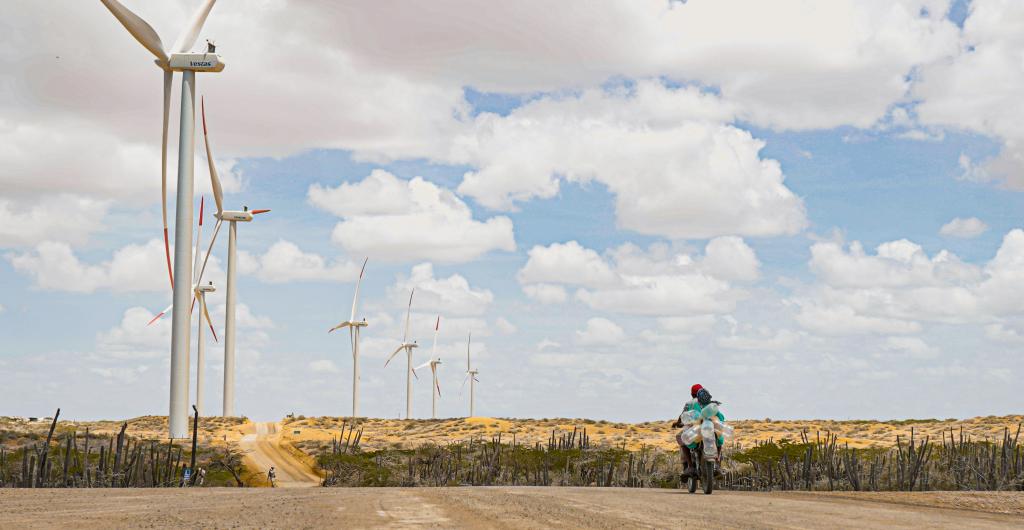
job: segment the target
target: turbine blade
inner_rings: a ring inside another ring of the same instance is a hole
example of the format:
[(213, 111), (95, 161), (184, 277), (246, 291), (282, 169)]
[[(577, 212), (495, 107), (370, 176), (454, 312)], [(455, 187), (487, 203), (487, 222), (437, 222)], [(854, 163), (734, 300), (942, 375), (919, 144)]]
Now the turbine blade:
[(165, 248), (165, 254), (169, 277), (171, 286), (173, 291), (173, 271), (169, 249), (168, 223), (167, 216), (167, 155), (168, 135), (169, 113), (171, 93), (173, 78), (173, 72), (169, 70), (165, 70), (163, 76), (163, 104), (162, 127), (161, 162), (161, 175), (162, 217)]
[(200, 259), (201, 255), (200, 253), (202, 229), (203, 225), (203, 216), (205, 201), (205, 197), (201, 196), (201, 202), (199, 212), (199, 217), (194, 254), (193, 277), (194, 286), (198, 286), (200, 267)]
[(168, 60), (168, 56), (164, 49), (161, 39), (154, 29), (140, 17), (128, 9), (116, 0), (100, 0), (133, 37), (156, 57), (161, 66), (165, 65)]
[(438, 394), (438, 396), (441, 396), (441, 390), (439, 386), (439, 383), (436, 377), (434, 379), (435, 386), (437, 390)]
[(209, 258), (212, 252), (212, 249), (222, 224), (222, 220), (218, 219), (206, 254), (203, 261), (197, 281), (197, 285), (202, 281), (206, 266)]
[(172, 49), (174, 53), (183, 53), (189, 51), (195, 43), (200, 31), (216, 0), (206, 0), (196, 11), (189, 23), (179, 36)]
[(167, 312), (172, 310), (173, 306), (173, 304), (172, 304), (154, 316), (147, 324), (147, 326), (151, 325), (158, 320), (167, 313)]
[(328, 333), (330, 333), (336, 330), (348, 327), (350, 327), (351, 323), (346, 321), (339, 324), (335, 326), (328, 331)]
[(350, 319), (351, 322), (355, 322), (356, 316), (356, 311), (360, 287), (363, 276), (368, 259), (368, 257), (366, 257), (362, 266), (357, 282), (354, 295)]
[(411, 305), (415, 289), (414, 287), (411, 291), (408, 305), (403, 336), (403, 343), (406, 343), (408, 338), (409, 322), (411, 310)]
[(439, 331), (439, 323), (440, 317), (438, 314), (437, 320), (435, 326), (435, 333), (434, 333), (432, 349), (431, 358), (435, 357), (437, 342)]
[(468, 381), (470, 376), (471, 375), (467, 373), (467, 375), (465, 379), (463, 381), (461, 386), (460, 387), (460, 395), (461, 395), (463, 388), (464, 390), (465, 385)]
[(418, 380), (418, 375), (415, 368), (413, 368), (412, 371), (412, 373), (415, 379)]
[(218, 219), (223, 210), (223, 193), (221, 184), (216, 169), (214, 162), (214, 157), (211, 149), (209, 140), (205, 114), (205, 103), (204, 98), (201, 98), (201, 111), (205, 148), (207, 156), (210, 176), (215, 201), (217, 208)]
[(392, 352), (386, 361), (385, 366), (386, 367), (395, 356), (404, 349), (404, 344), (400, 346), (393, 352)]
[(433, 361), (428, 361), (424, 363), (413, 368), (413, 370), (417, 370), (430, 366)]
[(271, 210), (269, 209), (255, 209), (250, 212), (254, 215), (271, 212)]
[(471, 370), (470, 361), (470, 355), (471, 335), (471, 331), (468, 336), (467, 345), (467, 372)]
[(209, 326), (215, 342), (219, 342), (211, 317), (208, 311), (208, 307), (205, 301), (205, 295), (202, 295), (200, 303), (202, 307), (203, 316), (206, 320)]

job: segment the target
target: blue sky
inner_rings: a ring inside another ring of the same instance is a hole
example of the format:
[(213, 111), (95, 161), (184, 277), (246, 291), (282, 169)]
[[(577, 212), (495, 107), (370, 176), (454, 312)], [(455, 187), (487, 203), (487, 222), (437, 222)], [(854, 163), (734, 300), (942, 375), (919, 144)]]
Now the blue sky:
[[(531, 3), (513, 6), (473, 28), (460, 22), (476, 8), (458, 2), (422, 12), (364, 5), (348, 11), (274, 3), (260, 16), (218, 5), (203, 32), (217, 38), (230, 67), (221, 75), (200, 77), (229, 204), (274, 210), (240, 229), (238, 412), (263, 420), (294, 413), (341, 415), (349, 413), (351, 358), (347, 338), (325, 331), (347, 315), (359, 262), (369, 256), (360, 312), (370, 321), (363, 344), (363, 414), (396, 418), (404, 409), (403, 369), (382, 364), (397, 342), (408, 288), (415, 286), (413, 337), (420, 342), (416, 365), (429, 357), (433, 320), (440, 314), (441, 415), (464, 415), (468, 405), (460, 391), (466, 332), (473, 331), (479, 378), (477, 412), (491, 416), (650, 419), (672, 417), (693, 381), (705, 384), (735, 417), (811, 418), (959, 417), (1020, 412), (1016, 386), (1022, 372), (1024, 248), (1018, 212), (1022, 211), (1015, 83), (1024, 84), (1024, 73), (1008, 54), (1016, 45), (998, 25), (1024, 17), (1024, 11), (990, 2), (841, 2), (813, 14), (781, 1), (757, 28), (731, 18), (730, 8), (758, 15), (757, 3), (682, 3), (611, 3), (574, 21), (580, 7), (566, 2), (562, 19), (516, 35), (505, 30), (538, 15)], [(12, 148), (0, 158), (0, 338), (0, 367), (10, 378), (0, 391), (0, 415), (41, 415), (60, 405), (73, 418), (166, 414), (169, 323), (144, 324), (169, 302), (159, 242), (157, 78), (141, 49), (101, 7), (72, 4), (56, 19), (69, 33), (44, 37), (35, 61), (4, 55), (0, 134)], [(90, 56), (68, 52), (57, 62), (38, 58), (75, 38), (87, 40), (96, 58), (130, 49), (98, 89), (118, 99), (119, 111), (61, 84), (68, 74), (84, 72)], [(284, 83), (262, 77), (254, 59), (281, 54), (261, 37), (284, 35), (309, 50)], [(169, 40), (193, 7), (129, 4)], [(220, 411), (221, 345), (207, 342), (207, 412)], [(17, 7), (15, 43), (47, 19), (46, 8), (27, 4)], [(210, 278), (222, 286), (226, 237), (215, 248)], [(201, 141), (195, 166), (198, 188), (211, 201)], [(429, 414), (429, 386), (417, 383), (415, 416)], [(273, 20), (285, 11), (311, 29), (304, 34)], [(209, 299), (216, 326), (223, 327), (222, 291)], [(347, 23), (337, 32), (316, 23), (321, 19)], [(258, 28), (244, 39), (235, 27)]]

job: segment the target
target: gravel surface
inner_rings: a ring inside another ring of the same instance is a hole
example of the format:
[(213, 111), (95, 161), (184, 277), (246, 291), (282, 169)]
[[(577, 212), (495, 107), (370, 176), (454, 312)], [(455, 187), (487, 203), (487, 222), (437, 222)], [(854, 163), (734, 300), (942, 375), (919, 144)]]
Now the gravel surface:
[(709, 528), (817, 528), (838, 527), (877, 528), (1024, 528), (1024, 519), (1019, 511), (1004, 513), (1007, 505), (1021, 506), (1023, 493), (935, 494), (844, 494), (716, 492), (710, 496), (673, 490), (647, 490), (608, 488), (297, 488), (291, 489), (229, 488), (94, 490), (0, 490), (0, 529), (70, 527), (78, 529), (142, 527), (265, 528), (575, 528), (662, 528), (687, 526)]

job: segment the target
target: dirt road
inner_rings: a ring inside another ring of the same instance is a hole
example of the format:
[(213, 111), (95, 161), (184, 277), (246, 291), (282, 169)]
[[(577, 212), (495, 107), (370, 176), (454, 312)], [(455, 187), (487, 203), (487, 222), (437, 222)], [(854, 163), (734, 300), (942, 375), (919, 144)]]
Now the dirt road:
[[(26, 490), (0, 489), (0, 528), (38, 528), (64, 526), (84, 528), (163, 527), (412, 528), (660, 528), (689, 526), (707, 528), (812, 528), (835, 527), (882, 528), (999, 528), (1024, 527), (1024, 493), (934, 495), (929, 494), (839, 495), (799, 493), (758, 493), (716, 492), (713, 496), (690, 495), (677, 490), (652, 490), (587, 488), (323, 488), (297, 489), (235, 488), (111, 490)], [(953, 505), (974, 509), (950, 509)]]
[(244, 435), (239, 442), (240, 448), (245, 451), (247, 460), (246, 464), (250, 469), (258, 471), (265, 476), (272, 465), (275, 469), (277, 478), (275, 483), (279, 487), (311, 487), (320, 485), (320, 477), (314, 473), (312, 469), (280, 445), (280, 428), (278, 424), (270, 422), (253, 424), (255, 432)]

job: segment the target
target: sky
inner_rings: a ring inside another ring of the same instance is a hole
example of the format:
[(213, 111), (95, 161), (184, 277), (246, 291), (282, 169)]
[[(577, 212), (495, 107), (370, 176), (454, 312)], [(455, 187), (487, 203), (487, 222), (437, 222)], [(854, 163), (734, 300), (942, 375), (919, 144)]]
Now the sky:
[[(391, 419), (405, 414), (404, 369), (383, 361), (399, 344), (410, 289), (416, 365), (439, 355), (440, 417), (464, 416), (469, 410), (464, 382), (467, 335), (472, 332), (477, 414), (500, 417), (584, 417), (633, 422), (674, 417), (698, 381), (736, 418), (940, 418), (1021, 413), (1024, 333), (1024, 109), (1024, 4), (1010, 0), (717, 0), (523, 1), (498, 4), (449, 0), (419, 3), (261, 0), (217, 3), (199, 38), (216, 40), (226, 70), (197, 76), (228, 208), (269, 208), (273, 211), (239, 227), (237, 413), (264, 421), (295, 414), (340, 416), (350, 413), (352, 357), (347, 336), (326, 331), (348, 316), (360, 264), (368, 258), (358, 314), (369, 322), (361, 343), (361, 414)], [(98, 2), (14, 0), (0, 24), (0, 415), (43, 416), (61, 406), (63, 417), (85, 419), (167, 414), (171, 319), (146, 323), (169, 303), (160, 222), (160, 74), (151, 57)], [(200, 2), (124, 2), (171, 44)], [(221, 411), (224, 347), (206, 333), (204, 413)], [(195, 162), (197, 197), (207, 199), (205, 222), (212, 223), (210, 183), (200, 137)], [(219, 288), (225, 284), (226, 236), (215, 245), (207, 275)], [(425, 376), (414, 383), (414, 417), (430, 417), (430, 384)], [(177, 164), (178, 81), (172, 96), (171, 176)], [(223, 335), (223, 289), (208, 297), (218, 335)]]

